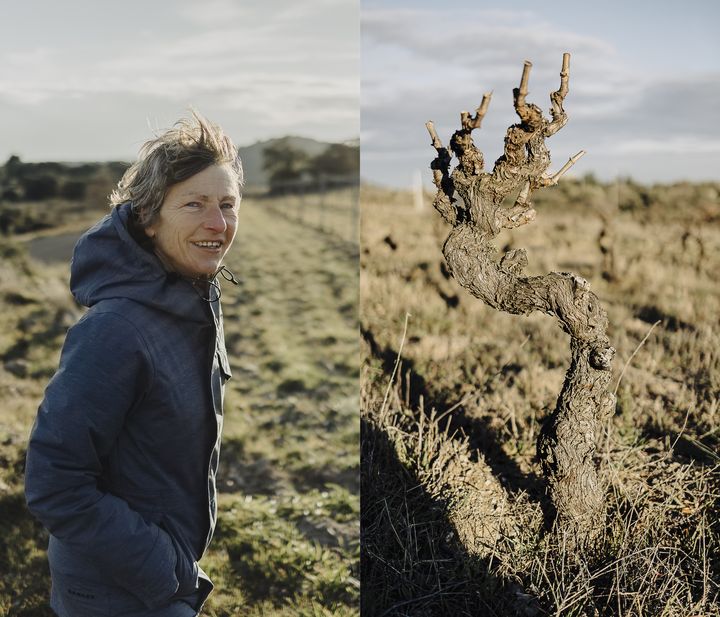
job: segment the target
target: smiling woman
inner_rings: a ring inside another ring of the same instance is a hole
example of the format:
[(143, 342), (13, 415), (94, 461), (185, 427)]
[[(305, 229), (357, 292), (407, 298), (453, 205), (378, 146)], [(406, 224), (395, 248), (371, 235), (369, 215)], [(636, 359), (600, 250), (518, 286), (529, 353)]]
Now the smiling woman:
[(51, 606), (60, 617), (123, 615), (127, 617), (188, 617), (197, 615), (213, 586), (198, 564), (212, 537), (217, 516), (216, 477), (223, 420), (223, 391), (230, 374), (224, 340), (217, 275), (235, 236), (243, 170), (234, 145), (218, 128), (196, 114), (145, 145), (137, 162), (129, 168), (112, 196), (113, 211), (79, 239), (71, 266), (71, 289), (77, 301), (90, 309), (68, 333), (57, 372), (48, 386), (28, 444), (25, 488), (29, 508), (50, 532), (48, 555), (52, 579)]
[(184, 181), (171, 187), (166, 194), (162, 207), (153, 222), (144, 229), (154, 244), (156, 254), (168, 269), (190, 277), (212, 276), (219, 268), (223, 257), (233, 241), (237, 227), (237, 208), (240, 201), (236, 173), (226, 164), (219, 165), (215, 164)]
[(241, 199), (240, 190), (243, 184), (243, 169), (234, 144), (218, 129), (197, 114), (193, 114), (194, 121), (181, 120), (171, 129), (143, 147), (138, 161), (129, 168), (111, 196), (111, 202), (116, 208), (127, 202), (131, 204), (130, 234), (145, 248), (153, 251), (169, 271), (195, 278), (212, 277), (220, 266), (223, 257), (232, 243), (237, 228), (237, 210)]

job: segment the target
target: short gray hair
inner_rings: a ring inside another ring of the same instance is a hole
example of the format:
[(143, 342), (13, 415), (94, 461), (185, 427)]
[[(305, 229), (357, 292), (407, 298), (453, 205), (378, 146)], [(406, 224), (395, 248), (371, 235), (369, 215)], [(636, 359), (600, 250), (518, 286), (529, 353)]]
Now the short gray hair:
[(244, 183), (242, 164), (232, 140), (223, 133), (222, 129), (193, 110), (192, 117), (179, 120), (173, 127), (143, 145), (139, 153), (138, 160), (129, 167), (110, 196), (111, 207), (115, 207), (126, 202), (131, 202), (136, 223), (141, 229), (151, 225), (159, 211), (169, 188), (215, 164), (228, 164), (237, 177), (239, 191)]

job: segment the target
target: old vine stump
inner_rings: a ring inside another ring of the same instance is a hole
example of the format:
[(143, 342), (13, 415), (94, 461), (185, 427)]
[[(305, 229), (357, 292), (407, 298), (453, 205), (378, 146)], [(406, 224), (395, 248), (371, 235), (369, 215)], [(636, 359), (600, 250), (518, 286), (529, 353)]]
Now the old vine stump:
[[(571, 363), (554, 411), (545, 419), (537, 444), (537, 452), (547, 481), (553, 507), (552, 516), (573, 546), (590, 543), (602, 528), (604, 517), (604, 491), (598, 480), (595, 458), (596, 441), (602, 420), (614, 409), (614, 396), (608, 390), (614, 353), (606, 334), (608, 323), (606, 313), (584, 279), (571, 273), (552, 272), (543, 276), (523, 276), (522, 271), (528, 262), (525, 249), (511, 250), (497, 260), (494, 239), (503, 228), (513, 228), (533, 221), (536, 215), (529, 198), (533, 189), (556, 184), (560, 177), (584, 152), (577, 153), (556, 175), (546, 175), (551, 159), (544, 140), (566, 125), (567, 116), (563, 108), (569, 80), (569, 54), (563, 54), (560, 89), (551, 93), (551, 119), (546, 119), (538, 106), (525, 102), (531, 63), (526, 61), (519, 88), (514, 89), (514, 107), (521, 121), (507, 130), (503, 155), (495, 162), (492, 172), (484, 172), (483, 155), (473, 143), (471, 132), (480, 126), (492, 96), (486, 93), (475, 114), (461, 112), (461, 128), (452, 135), (449, 150), (442, 145), (431, 122), (426, 123), (438, 155), (431, 165), (437, 190), (433, 206), (453, 228), (443, 246), (445, 259), (455, 279), (470, 293), (495, 309), (521, 315), (541, 311), (557, 318), (562, 329), (570, 335)], [(512, 206), (503, 205), (503, 201), (518, 191), (518, 195)], [(457, 164), (451, 173), (452, 156), (457, 157)]]

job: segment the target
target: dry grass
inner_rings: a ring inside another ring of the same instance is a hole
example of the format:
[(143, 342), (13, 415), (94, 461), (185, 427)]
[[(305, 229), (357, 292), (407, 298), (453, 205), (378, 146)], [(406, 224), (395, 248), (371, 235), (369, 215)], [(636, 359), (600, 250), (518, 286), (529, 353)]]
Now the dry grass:
[[(554, 406), (569, 358), (566, 336), (545, 316), (516, 317), (495, 312), (464, 293), (446, 274), (440, 248), (447, 232), (435, 212), (414, 210), (410, 195), (366, 187), (361, 195), (361, 326), (365, 343), (361, 403), (363, 425), (362, 500), (363, 615), (557, 615), (690, 616), (717, 615), (720, 586), (720, 479), (718, 401), (720, 382), (718, 273), (720, 265), (720, 230), (712, 214), (718, 210), (718, 186), (639, 187), (628, 182), (618, 187), (573, 181), (540, 195), (538, 221), (501, 237), (501, 248), (528, 248), (531, 273), (570, 269), (586, 277), (609, 311), (611, 341), (617, 349), (613, 386), (632, 355), (618, 388), (618, 406), (599, 444), (598, 463), (607, 494), (607, 527), (601, 542), (586, 551), (570, 554), (563, 546), (562, 529), (546, 531), (543, 513), (547, 498), (533, 447), (543, 415)], [(616, 272), (608, 273), (598, 241), (604, 214), (609, 221)], [(408, 312), (409, 320), (400, 363), (386, 405), (382, 403), (395, 365)]]

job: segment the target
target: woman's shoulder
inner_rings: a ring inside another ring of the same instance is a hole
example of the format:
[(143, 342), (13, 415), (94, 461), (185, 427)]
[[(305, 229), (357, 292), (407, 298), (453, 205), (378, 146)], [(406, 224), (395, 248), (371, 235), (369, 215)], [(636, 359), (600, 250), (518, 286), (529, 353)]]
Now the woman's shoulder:
[(147, 343), (141, 327), (142, 319), (142, 307), (138, 307), (137, 303), (121, 298), (100, 302), (90, 307), (78, 321), (68, 332), (66, 344), (101, 346), (109, 349), (124, 350), (137, 348), (146, 349)]
[(113, 380), (126, 382), (135, 380), (139, 372), (146, 376), (142, 379), (151, 379), (154, 374), (155, 361), (143, 333), (134, 322), (124, 303), (99, 303), (89, 309), (68, 331), (62, 350), (58, 373), (66, 374), (70, 384), (93, 375), (100, 375)]
[(122, 330), (129, 329), (133, 330), (137, 329), (137, 323), (147, 311), (138, 303), (126, 298), (111, 298), (99, 302), (90, 307), (79, 320), (77, 324), (84, 323), (91, 324), (100, 323), (107, 324), (112, 323)]

